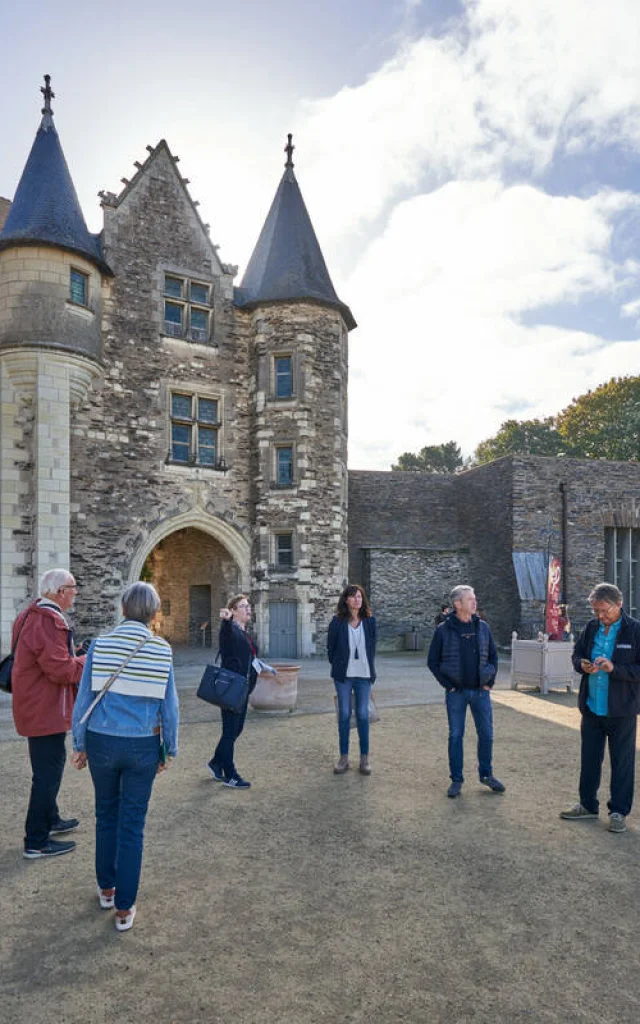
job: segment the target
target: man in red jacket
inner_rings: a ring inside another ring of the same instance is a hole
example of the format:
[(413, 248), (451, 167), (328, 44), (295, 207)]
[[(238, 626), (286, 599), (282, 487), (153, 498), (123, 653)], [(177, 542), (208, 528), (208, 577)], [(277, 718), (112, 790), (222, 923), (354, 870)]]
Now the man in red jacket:
[(75, 579), (66, 569), (52, 569), (42, 576), (39, 587), (40, 597), (19, 614), (13, 626), (12, 646), (15, 650), (12, 678), (12, 703), (14, 722), (19, 734), (28, 738), (32, 775), (32, 785), (25, 827), (24, 857), (28, 859), (57, 856), (75, 850), (75, 842), (57, 840), (51, 837), (74, 831), (80, 825), (77, 819), (61, 819), (57, 803), (66, 758), (65, 735), (70, 728), (77, 687), (82, 675), (85, 658), (75, 656), (71, 630), (65, 616), (72, 606), (77, 590)]

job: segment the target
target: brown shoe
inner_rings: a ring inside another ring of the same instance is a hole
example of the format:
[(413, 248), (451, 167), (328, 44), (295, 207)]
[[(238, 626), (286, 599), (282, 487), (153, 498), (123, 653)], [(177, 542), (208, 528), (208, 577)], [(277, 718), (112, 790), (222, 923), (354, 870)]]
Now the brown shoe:
[(372, 774), (372, 770), (368, 755), (360, 758), (360, 765), (359, 769), (360, 773), (367, 776)]
[(347, 756), (341, 756), (337, 763), (335, 765), (333, 770), (334, 774), (344, 774), (349, 768), (349, 761)]

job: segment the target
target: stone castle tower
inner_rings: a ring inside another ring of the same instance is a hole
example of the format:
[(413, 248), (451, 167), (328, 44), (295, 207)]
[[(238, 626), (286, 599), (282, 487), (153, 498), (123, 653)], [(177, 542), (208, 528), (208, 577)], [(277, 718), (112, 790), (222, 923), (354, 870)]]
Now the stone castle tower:
[(75, 623), (83, 636), (112, 626), (123, 586), (140, 577), (154, 581), (163, 599), (157, 629), (176, 643), (215, 643), (217, 608), (241, 588), (253, 596), (258, 642), (272, 656), (304, 657), (319, 648), (347, 568), (347, 338), (356, 321), (335, 293), (294, 173), (291, 137), (283, 176), (240, 287), (234, 287), (235, 267), (222, 263), (166, 141), (152, 148), (120, 193), (100, 192), (105, 225), (98, 237), (88, 233), (53, 121), (48, 76), (42, 122), (0, 235), (0, 384), (2, 389), (0, 547), (2, 649), (7, 650), (10, 625), (18, 609), (34, 594), (40, 572), (55, 565), (70, 565), (80, 584)]

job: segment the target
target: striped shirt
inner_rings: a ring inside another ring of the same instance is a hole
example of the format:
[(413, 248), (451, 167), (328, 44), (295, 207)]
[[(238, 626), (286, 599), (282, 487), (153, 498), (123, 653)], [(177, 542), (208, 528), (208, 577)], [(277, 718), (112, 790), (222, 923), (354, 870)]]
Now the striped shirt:
[(164, 699), (167, 684), (172, 663), (172, 653), (169, 644), (163, 639), (156, 636), (142, 623), (126, 619), (111, 633), (98, 638), (94, 644), (91, 683), (91, 691), (100, 691), (106, 682), (132, 652), (140, 641), (146, 638), (147, 642), (133, 657), (110, 687), (110, 692), (128, 695)]

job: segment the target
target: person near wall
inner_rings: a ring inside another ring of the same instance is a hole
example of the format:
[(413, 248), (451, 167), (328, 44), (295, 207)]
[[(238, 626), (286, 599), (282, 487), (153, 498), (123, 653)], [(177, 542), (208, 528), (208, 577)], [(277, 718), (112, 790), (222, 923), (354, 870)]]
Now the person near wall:
[(77, 818), (61, 818), (57, 802), (65, 764), (65, 736), (70, 727), (77, 686), (81, 678), (85, 659), (75, 655), (71, 631), (66, 616), (73, 604), (77, 591), (76, 580), (67, 569), (53, 569), (44, 573), (39, 582), (40, 597), (19, 614), (13, 626), (12, 645), (15, 651), (12, 679), (12, 711), (17, 732), (28, 739), (32, 776), (31, 790), (25, 826), (24, 857), (30, 859), (58, 856), (74, 851), (76, 842), (54, 838), (77, 830), (79, 823)]
[(369, 703), (372, 686), (375, 682), (376, 619), (372, 614), (364, 589), (359, 584), (349, 584), (343, 590), (339, 598), (335, 615), (329, 626), (327, 644), (328, 656), (337, 697), (338, 717), (339, 759), (334, 767), (334, 774), (344, 774), (349, 768), (349, 748), (351, 705), (351, 695), (354, 694), (356, 722), (360, 748), (360, 773), (368, 776), (372, 772), (369, 754)]
[(235, 743), (244, 728), (248, 704), (248, 697), (255, 687), (257, 680), (257, 673), (254, 663), (258, 655), (257, 645), (246, 630), (251, 618), (251, 606), (246, 594), (238, 594), (231, 598), (226, 608), (220, 609), (219, 651), (223, 667), (246, 677), (249, 683), (246, 700), (239, 712), (221, 708), (222, 734), (211, 759), (206, 765), (213, 779), (232, 789), (249, 789), (251, 783), (244, 779), (236, 769), (234, 758)]
[(449, 728), (448, 749), (450, 780), (447, 797), (454, 798), (460, 795), (464, 780), (463, 769), (463, 743), (467, 707), (471, 710), (478, 738), (478, 766), (480, 782), (496, 793), (503, 793), (506, 787), (494, 776), (492, 767), (493, 723), (490, 691), (495, 681), (498, 662), (497, 653), (489, 626), (478, 614), (475, 593), (469, 585), (459, 585), (452, 590), (450, 602), (453, 610), (435, 631), (428, 655), (428, 667), (446, 692), (446, 705)]
[[(136, 903), (141, 871), (145, 820), (155, 778), (177, 754), (179, 712), (170, 645), (152, 632), (150, 626), (160, 606), (158, 594), (150, 584), (138, 581), (126, 589), (122, 598), (123, 621), (110, 633), (95, 640), (89, 650), (73, 715), (73, 765), (80, 770), (88, 763), (95, 791), (96, 837), (95, 862), (99, 903), (103, 909), (115, 908), (115, 925), (118, 932), (131, 929), (136, 913)], [(93, 703), (105, 684), (120, 669), (119, 673), (86, 718)]]
[(611, 770), (608, 831), (619, 833), (627, 831), (626, 819), (632, 808), (635, 770), (637, 717), (640, 712), (640, 622), (626, 614), (622, 607), (623, 596), (618, 587), (609, 583), (601, 583), (592, 590), (589, 599), (594, 615), (576, 641), (573, 653), (574, 670), (581, 674), (578, 703), (581, 714), (581, 764), (578, 803), (561, 812), (561, 819), (574, 821), (596, 819), (599, 812), (598, 792), (605, 747), (608, 741)]

